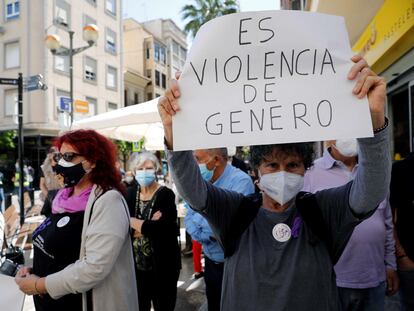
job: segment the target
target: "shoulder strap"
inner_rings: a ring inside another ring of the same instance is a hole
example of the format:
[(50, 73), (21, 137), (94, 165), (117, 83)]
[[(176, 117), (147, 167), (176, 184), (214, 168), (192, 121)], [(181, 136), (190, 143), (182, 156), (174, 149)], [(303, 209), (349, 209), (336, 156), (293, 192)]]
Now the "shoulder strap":
[(88, 222), (88, 224), (87, 222), (88, 226), (91, 220), (92, 215), (94, 206), (96, 202), (100, 197), (106, 193), (106, 191), (103, 191), (102, 193), (97, 196), (99, 197), (96, 197), (92, 204), (90, 211)]

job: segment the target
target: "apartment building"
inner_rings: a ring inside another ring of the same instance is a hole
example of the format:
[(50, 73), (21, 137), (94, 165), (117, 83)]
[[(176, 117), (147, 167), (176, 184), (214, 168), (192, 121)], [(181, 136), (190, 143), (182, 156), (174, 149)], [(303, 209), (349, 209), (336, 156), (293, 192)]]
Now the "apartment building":
[(168, 81), (174, 76), (175, 72), (182, 69), (184, 65), (186, 56), (186, 35), (175, 24), (172, 20), (168, 20), (158, 19), (143, 23), (138, 22), (132, 18), (124, 19), (123, 26), (124, 32), (123, 36), (124, 40), (124, 82), (125, 86), (124, 95), (125, 106), (139, 103), (153, 99), (162, 95), (168, 87)]
[(167, 74), (167, 79), (170, 79), (175, 76), (175, 72), (182, 71), (184, 66), (187, 54), (187, 49), (186, 34), (170, 19), (156, 19), (144, 23), (144, 27), (156, 37), (163, 41), (165, 45), (166, 51), (166, 55), (168, 67)]
[[(0, 6), (0, 77), (16, 78), (20, 71), (24, 77), (41, 74), (49, 88), (45, 91), (24, 92), (23, 117), (25, 141), (25, 156), (35, 163), (41, 161), (51, 137), (56, 136), (68, 120), (68, 113), (62, 103), (68, 100), (70, 96), (69, 58), (65, 56), (53, 56), (45, 44), (45, 36), (55, 34), (60, 37), (62, 47), (69, 47), (68, 29), (74, 31), (73, 47), (77, 48), (89, 45), (83, 40), (83, 27), (88, 24), (96, 24), (99, 29), (99, 39), (95, 45), (74, 56), (73, 66), (74, 118), (76, 120), (117, 108), (123, 105), (122, 94), (123, 87), (122, 78), (122, 0), (50, 0), (46, 1), (14, 0), (1, 0)], [(16, 119), (17, 107), (16, 103), (17, 89), (12, 87), (0, 86), (0, 131), (17, 129)], [(4, 150), (0, 150), (0, 154), (4, 154)]]

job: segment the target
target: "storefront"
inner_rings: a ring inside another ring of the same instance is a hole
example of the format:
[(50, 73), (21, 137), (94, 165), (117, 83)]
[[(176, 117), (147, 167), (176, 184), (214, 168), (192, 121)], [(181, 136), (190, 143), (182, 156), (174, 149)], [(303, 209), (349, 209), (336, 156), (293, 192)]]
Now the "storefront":
[(414, 0), (386, 0), (359, 39), (353, 47), (353, 51), (363, 54), (374, 71), (387, 79), (387, 94), (388, 98), (387, 113), (392, 129), (392, 141), (391, 148), (395, 161), (407, 156), (407, 154), (414, 151), (414, 141), (413, 137), (414, 133), (414, 83)]
[[(33, 185), (36, 190), (39, 186), (39, 180), (40, 166), (43, 162), (46, 156), (48, 150), (52, 144), (54, 137), (50, 136), (36, 135), (28, 135), (24, 137), (24, 159), (26, 163), (34, 168), (34, 176)], [(0, 145), (0, 170), (5, 176), (5, 186), (7, 193), (13, 190), (13, 183), (11, 180), (15, 172), (15, 163), (17, 159), (17, 148), (10, 149)], [(14, 143), (17, 146), (17, 136)]]

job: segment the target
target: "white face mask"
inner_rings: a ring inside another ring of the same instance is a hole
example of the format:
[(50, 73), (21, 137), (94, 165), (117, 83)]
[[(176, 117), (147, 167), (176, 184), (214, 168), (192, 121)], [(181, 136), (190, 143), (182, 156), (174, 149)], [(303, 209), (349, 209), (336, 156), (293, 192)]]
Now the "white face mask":
[(348, 157), (353, 157), (357, 155), (358, 153), (358, 144), (357, 139), (353, 138), (355, 139), (342, 139), (336, 140), (336, 142), (334, 146), (343, 156)]
[(303, 187), (304, 183), (304, 177), (301, 175), (284, 171), (278, 171), (280, 172), (265, 174), (260, 177), (260, 183), (259, 183), (261, 190), (265, 192), (268, 196), (277, 202), (282, 205), (288, 202), (298, 194)]
[(125, 180), (127, 183), (131, 183), (133, 181), (134, 177), (132, 176), (127, 176), (126, 175)]

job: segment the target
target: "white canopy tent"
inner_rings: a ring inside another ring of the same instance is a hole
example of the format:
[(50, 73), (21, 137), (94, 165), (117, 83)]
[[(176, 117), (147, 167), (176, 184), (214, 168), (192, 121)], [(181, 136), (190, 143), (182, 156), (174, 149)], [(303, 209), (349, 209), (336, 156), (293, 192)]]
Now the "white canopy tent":
[(160, 150), (164, 149), (163, 141), (164, 135), (163, 127), (157, 109), (158, 98), (141, 104), (126, 107), (80, 120), (76, 121), (72, 124), (72, 129), (93, 129), (105, 136), (114, 139), (136, 142), (144, 138), (145, 146), (146, 150)]

